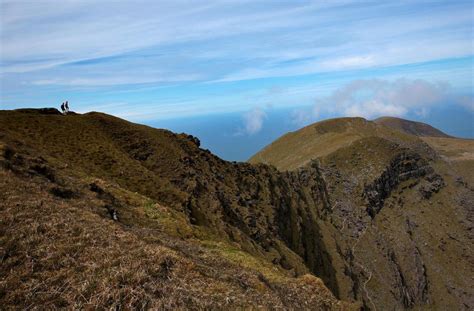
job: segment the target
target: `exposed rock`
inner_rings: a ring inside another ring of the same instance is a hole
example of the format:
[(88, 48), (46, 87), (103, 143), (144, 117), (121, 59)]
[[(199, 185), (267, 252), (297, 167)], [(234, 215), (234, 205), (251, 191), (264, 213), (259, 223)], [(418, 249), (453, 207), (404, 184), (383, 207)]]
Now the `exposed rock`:
[(438, 193), (441, 188), (445, 186), (445, 183), (442, 177), (438, 174), (430, 174), (432, 175), (428, 175), (425, 179), (426, 183), (419, 188), (420, 193), (424, 199), (429, 199), (434, 193)]
[(65, 199), (70, 199), (75, 197), (78, 195), (72, 190), (67, 188), (61, 187), (53, 187), (50, 192), (57, 197)]
[(373, 218), (378, 214), (383, 207), (385, 199), (387, 198), (398, 184), (411, 178), (418, 178), (424, 176), (428, 173), (434, 170), (430, 167), (429, 167), (426, 161), (421, 158), (419, 154), (413, 153), (405, 152), (397, 155), (392, 159), (388, 167), (383, 171), (382, 175), (373, 182), (373, 183), (366, 186), (363, 193), (363, 197), (367, 200), (367, 213)]

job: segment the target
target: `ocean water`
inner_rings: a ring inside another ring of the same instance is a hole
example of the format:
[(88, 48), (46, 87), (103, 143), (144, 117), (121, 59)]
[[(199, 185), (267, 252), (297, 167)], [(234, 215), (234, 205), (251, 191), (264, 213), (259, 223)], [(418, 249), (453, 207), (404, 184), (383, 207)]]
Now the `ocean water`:
[(145, 124), (158, 128), (164, 128), (179, 133), (183, 132), (198, 137), (201, 142), (201, 147), (209, 150), (221, 158), (230, 161), (245, 161), (265, 146), (287, 132), (297, 130), (300, 126), (287, 116), (293, 111), (289, 109), (279, 109), (265, 112), (266, 114), (262, 121), (262, 127), (258, 132), (251, 134), (244, 132), (245, 125), (243, 113), (233, 113), (205, 116), (168, 120), (160, 120), (149, 122)]
[[(156, 128), (164, 128), (179, 133), (187, 133), (199, 138), (201, 142), (201, 147), (209, 150), (224, 160), (233, 161), (246, 161), (254, 154), (279, 137), (290, 131), (294, 131), (310, 123), (337, 116), (320, 116), (309, 121), (304, 124), (296, 122), (294, 116), (295, 108), (277, 109), (273, 108), (265, 110), (265, 116), (262, 120), (262, 126), (260, 130), (252, 134), (246, 133), (243, 129), (245, 128), (244, 113), (232, 113), (175, 119), (150, 121), (144, 123)], [(467, 138), (474, 138), (474, 111), (458, 106), (444, 108), (432, 109), (426, 116), (420, 116), (415, 114), (404, 116), (403, 118), (427, 123), (453, 136)]]

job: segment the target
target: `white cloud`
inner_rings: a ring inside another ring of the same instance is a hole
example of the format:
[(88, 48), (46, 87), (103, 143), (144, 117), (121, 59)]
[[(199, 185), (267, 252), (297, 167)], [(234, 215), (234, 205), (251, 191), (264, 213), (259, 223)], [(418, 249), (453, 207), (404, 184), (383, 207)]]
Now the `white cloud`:
[(306, 110), (300, 110), (295, 112), (293, 116), (294, 123), (302, 124), (306, 124), (317, 119), (322, 115), (326, 117), (335, 116), (357, 116), (371, 119), (382, 116), (396, 116), (401, 117), (411, 113), (426, 117), (429, 113), (430, 109), (437, 105), (449, 103), (453, 104), (462, 104), (469, 103), (469, 98), (456, 97), (451, 94), (449, 84), (441, 82), (431, 82), (424, 80), (414, 80), (400, 79), (392, 81), (376, 79), (370, 80), (355, 80), (335, 90), (330, 96), (318, 99), (317, 102), (310, 111)]
[(447, 95), (448, 84), (440, 83), (433, 83), (422, 80), (410, 80), (400, 79), (395, 81), (377, 80), (357, 80), (337, 90), (333, 95), (326, 99), (327, 103), (332, 103), (336, 113), (338, 112), (350, 116), (361, 116), (367, 118), (372, 118), (384, 115), (399, 116), (405, 115), (408, 111), (423, 108), (427, 109), (431, 105), (439, 104)]
[(267, 115), (266, 115), (265, 111), (260, 108), (254, 108), (254, 109), (243, 114), (243, 127), (238, 130), (237, 135), (242, 135), (244, 134), (249, 135), (253, 135), (261, 131), (265, 119)]
[(389, 104), (376, 99), (373, 99), (365, 101), (356, 103), (346, 106), (343, 111), (343, 115), (355, 117), (361, 116), (367, 118), (373, 118), (379, 116), (402, 116), (408, 112), (406, 108), (400, 105)]
[[(248, 106), (242, 107), (240, 102), (256, 103), (262, 107), (266, 103), (308, 105), (315, 91), (324, 95), (329, 83), (338, 84), (367, 74), (371, 68), (377, 68), (373, 76), (394, 78), (380, 72), (398, 72), (402, 66), (411, 73), (395, 76), (405, 76), (449, 80), (455, 85), (470, 80), (471, 70), (466, 69), (460, 74), (442, 62), (435, 74), (424, 65), (412, 65), (423, 62), (473, 56), (472, 40), (472, 3), (457, 1), (439, 3), (434, 6), (423, 2), (371, 1), (362, 3), (356, 0), (340, 1), (277, 1), (269, 5), (268, 1), (255, 0), (223, 1), (154, 1), (150, 0), (116, 1), (0, 0), (0, 101), (18, 106), (44, 102), (71, 92), (88, 103), (92, 97), (97, 102), (131, 101), (130, 111), (140, 110), (144, 101), (165, 107), (155, 112), (178, 115), (187, 109), (193, 113), (221, 111), (249, 110)], [(211, 83), (296, 76), (293, 81), (284, 80), (285, 90), (275, 90), (264, 99), (255, 90), (259, 84), (250, 82), (247, 88), (234, 92), (224, 84)], [(381, 112), (402, 114), (409, 108), (387, 103), (388, 99), (377, 98), (372, 104), (365, 103), (339, 109), (339, 113), (374, 115)], [(169, 92), (142, 92), (144, 87), (164, 87), (172, 84), (181, 87)], [(202, 102), (197, 110), (189, 102), (194, 100)], [(117, 92), (128, 92), (126, 100), (119, 97)], [(169, 106), (169, 97), (180, 103)], [(305, 78), (315, 79), (315, 85), (310, 85)], [(417, 108), (420, 114), (427, 113), (427, 109)], [(329, 113), (326, 107), (316, 114)], [(304, 112), (300, 119), (309, 119)], [(148, 109), (140, 114), (148, 116)], [(312, 110), (309, 115), (314, 117), (316, 113)], [(247, 91), (248, 97), (241, 99)]]

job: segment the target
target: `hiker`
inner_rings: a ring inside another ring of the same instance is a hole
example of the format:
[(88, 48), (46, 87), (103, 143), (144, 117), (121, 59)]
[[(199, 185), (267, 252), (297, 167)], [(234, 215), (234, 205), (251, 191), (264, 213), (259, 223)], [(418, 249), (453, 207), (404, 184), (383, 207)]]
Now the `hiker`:
[(61, 105), (62, 114), (65, 114), (65, 104), (64, 101)]
[(65, 102), (65, 108), (67, 114), (69, 112), (69, 108), (68, 101)]

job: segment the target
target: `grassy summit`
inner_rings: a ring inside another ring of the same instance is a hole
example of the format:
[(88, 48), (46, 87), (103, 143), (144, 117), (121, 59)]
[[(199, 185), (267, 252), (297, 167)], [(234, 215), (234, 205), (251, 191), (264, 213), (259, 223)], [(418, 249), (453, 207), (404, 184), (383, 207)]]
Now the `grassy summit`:
[(250, 158), (249, 163), (264, 163), (271, 164), (282, 170), (292, 170), (303, 166), (311, 160), (320, 157), (325, 156), (362, 138), (374, 136), (385, 138), (401, 143), (414, 145), (418, 143), (417, 138), (407, 134), (366, 120), (362, 118), (339, 118), (335, 119), (331, 119), (312, 124), (297, 131), (288, 133), (279, 138)]

